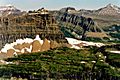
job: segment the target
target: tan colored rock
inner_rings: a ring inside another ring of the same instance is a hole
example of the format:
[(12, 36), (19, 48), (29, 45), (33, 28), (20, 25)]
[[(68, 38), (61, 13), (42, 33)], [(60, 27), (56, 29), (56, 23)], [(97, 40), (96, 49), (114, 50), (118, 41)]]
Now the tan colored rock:
[(46, 51), (50, 49), (50, 44), (48, 40), (46, 39), (44, 39), (43, 42), (41, 49), (41, 51)]
[(51, 40), (50, 43), (50, 48), (53, 49), (59, 47), (59, 44), (55, 41)]
[(22, 44), (23, 48), (30, 48), (30, 45), (32, 45), (28, 43), (24, 43)]
[(22, 50), (23, 48), (22, 44), (18, 44), (12, 47), (15, 49)]
[(100, 38), (109, 37), (109, 36), (105, 34), (107, 33), (100, 32), (86, 32), (85, 36), (86, 34), (86, 38), (87, 37)]
[(37, 52), (41, 50), (41, 43), (37, 40), (36, 40), (32, 42), (32, 52)]
[(7, 55), (6, 53), (7, 57), (13, 57), (14, 55), (15, 50), (14, 49), (11, 49), (7, 50)]

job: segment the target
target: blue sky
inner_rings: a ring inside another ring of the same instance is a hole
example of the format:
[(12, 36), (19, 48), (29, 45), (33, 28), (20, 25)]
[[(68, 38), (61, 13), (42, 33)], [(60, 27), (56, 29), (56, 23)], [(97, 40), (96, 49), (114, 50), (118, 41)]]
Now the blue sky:
[(110, 3), (116, 5), (120, 7), (120, 0), (0, 0), (0, 5), (6, 5), (10, 4), (15, 6), (20, 9), (25, 10), (31, 10), (38, 9), (42, 7), (53, 10), (54, 9), (60, 9), (64, 7), (74, 7), (79, 10), (80, 9), (97, 9), (105, 6)]

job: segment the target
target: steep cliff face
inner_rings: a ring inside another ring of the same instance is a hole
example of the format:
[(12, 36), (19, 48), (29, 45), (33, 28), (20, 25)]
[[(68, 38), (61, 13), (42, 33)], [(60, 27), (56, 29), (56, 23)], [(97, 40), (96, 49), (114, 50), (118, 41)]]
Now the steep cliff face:
[[(64, 8), (57, 12), (55, 12), (56, 19), (57, 19), (60, 24), (61, 28), (64, 28), (63, 33), (66, 29), (67, 33), (68, 31), (67, 35), (69, 33), (73, 35), (72, 37), (74, 37), (80, 39), (84, 39), (88, 36), (87, 35), (86, 33), (91, 32), (93, 32), (93, 34), (96, 32), (102, 32), (99, 34), (103, 35), (101, 34), (105, 34), (103, 30), (98, 26), (97, 25), (93, 19), (89, 17), (89, 18), (83, 16), (78, 14), (77, 11), (76, 12), (74, 8), (73, 7), (71, 11), (71, 7), (70, 10), (68, 6), (68, 8)], [(107, 37), (105, 36), (104, 36), (102, 37)]]
[(61, 43), (64, 42), (66, 42), (65, 37), (61, 31), (60, 30), (58, 25), (56, 21), (52, 15), (52, 14), (48, 13), (50, 12), (44, 9), (40, 9), (37, 11), (30, 11), (27, 13), (25, 13), (17, 15), (13, 15), (13, 14), (6, 16), (0, 18), (1, 19), (0, 22), (1, 25), (0, 30), (0, 36), (1, 44), (3, 45), (7, 43), (9, 43), (21, 38), (22, 39), (27, 37), (28, 38), (33, 38), (37, 35), (39, 35), (41, 38), (42, 39), (46, 38), (50, 40), (54, 40)]
[(120, 12), (120, 8), (114, 5), (112, 5), (110, 4), (105, 7), (101, 8), (97, 10), (86, 10), (82, 9), (78, 11), (73, 8), (69, 7), (67, 8), (63, 8), (59, 11), (54, 11), (54, 16), (55, 14), (56, 18), (60, 24), (62, 32), (63, 31), (65, 35), (65, 36), (70, 37), (81, 39), (89, 38), (91, 39), (86, 39), (88, 40), (92, 40), (91, 38), (95, 38), (97, 42), (98, 40), (103, 41), (112, 40), (112, 41), (116, 40), (119, 41), (120, 37), (119, 36), (120, 32), (119, 34), (120, 26), (119, 28), (120, 24), (120, 14), (119, 16)]

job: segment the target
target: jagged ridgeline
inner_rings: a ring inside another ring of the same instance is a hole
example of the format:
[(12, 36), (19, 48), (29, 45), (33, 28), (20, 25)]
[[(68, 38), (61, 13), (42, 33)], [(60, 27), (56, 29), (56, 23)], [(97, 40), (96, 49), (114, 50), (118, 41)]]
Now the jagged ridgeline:
[(31, 38), (35, 38), (36, 35), (39, 35), (41, 39), (48, 38), (46, 39), (52, 40), (56, 40), (58, 42), (66, 42), (65, 38), (63, 34), (60, 30), (56, 21), (53, 15), (49, 13), (50, 12), (42, 8), (37, 11), (22, 12), (21, 14), (16, 14), (18, 15), (13, 14), (1, 16), (0, 19), (0, 46), (2, 46), (7, 43), (10, 43), (16, 40), (16, 39)]
[(66, 36), (71, 37), (72, 37), (85, 40), (85, 39), (90, 37), (104, 39), (102, 38), (108, 37), (101, 27), (99, 27), (95, 21), (91, 18), (89, 18), (82, 16), (82, 13), (80, 16), (79, 12), (77, 12), (74, 8), (68, 7), (66, 8), (64, 8), (59, 11), (55, 11), (54, 14), (56, 17), (56, 18), (61, 26), (61, 30), (63, 31)]

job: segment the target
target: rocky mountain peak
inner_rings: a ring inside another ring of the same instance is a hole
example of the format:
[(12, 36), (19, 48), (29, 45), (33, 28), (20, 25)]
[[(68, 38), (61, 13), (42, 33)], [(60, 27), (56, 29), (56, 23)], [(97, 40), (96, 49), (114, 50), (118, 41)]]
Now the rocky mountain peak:
[(8, 5), (4, 6), (0, 6), (0, 11), (8, 11), (15, 10), (19, 10), (17, 8), (12, 5)]
[(21, 13), (21, 11), (12, 5), (6, 5), (4, 6), (0, 6), (0, 15), (6, 14), (5, 15), (13, 14), (17, 14)]
[(114, 5), (110, 3), (111, 4), (109, 4), (105, 7), (114, 7)]
[(113, 8), (115, 10), (120, 10), (118, 6), (111, 4), (109, 4), (105, 7), (108, 8)]
[(104, 15), (116, 15), (120, 14), (120, 8), (117, 6), (112, 4), (108, 4), (107, 6), (102, 8), (98, 10), (99, 13), (97, 14)]

